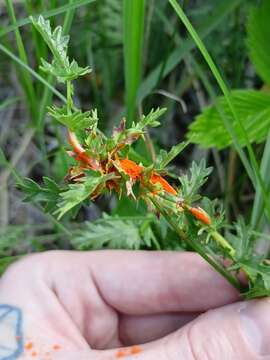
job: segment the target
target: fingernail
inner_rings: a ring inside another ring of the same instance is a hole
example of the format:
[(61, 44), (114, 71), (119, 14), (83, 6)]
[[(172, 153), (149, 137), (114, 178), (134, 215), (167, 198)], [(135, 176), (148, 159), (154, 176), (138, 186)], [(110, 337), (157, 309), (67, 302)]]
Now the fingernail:
[(245, 306), (240, 310), (241, 324), (245, 340), (248, 344), (258, 355), (270, 355), (270, 343), (269, 339), (270, 333), (270, 323), (269, 319), (270, 315), (270, 300), (257, 300), (253, 301), (247, 302)]

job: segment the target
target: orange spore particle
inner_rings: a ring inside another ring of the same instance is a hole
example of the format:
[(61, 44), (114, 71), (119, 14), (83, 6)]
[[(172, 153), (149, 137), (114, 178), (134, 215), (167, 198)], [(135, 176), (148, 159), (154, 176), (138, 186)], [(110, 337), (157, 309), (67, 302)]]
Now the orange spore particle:
[(132, 346), (130, 350), (130, 354), (134, 355), (135, 354), (141, 353), (142, 351), (141, 347), (137, 345), (133, 346)]
[(118, 350), (116, 354), (116, 358), (122, 358), (126, 356), (127, 354), (126, 350)]
[(32, 342), (28, 342), (25, 346), (26, 351), (27, 350), (31, 350), (33, 347), (33, 343)]
[(53, 350), (57, 351), (61, 349), (61, 346), (57, 344), (56, 344), (54, 345), (53, 346)]
[(33, 351), (31, 354), (32, 357), (36, 357), (38, 355), (36, 351)]
[(175, 189), (161, 176), (159, 174), (153, 173), (151, 177), (150, 176), (150, 181), (153, 185), (158, 184), (160, 184), (164, 191), (165, 191), (174, 195), (178, 194), (177, 193)]
[(189, 210), (192, 215), (197, 219), (207, 225), (211, 225), (211, 220), (209, 216), (204, 210), (199, 207), (191, 207)]
[(140, 176), (142, 172), (143, 168), (142, 166), (138, 165), (133, 161), (126, 158), (126, 159), (119, 160), (120, 166), (123, 171), (128, 175), (129, 175), (132, 180), (137, 180)]

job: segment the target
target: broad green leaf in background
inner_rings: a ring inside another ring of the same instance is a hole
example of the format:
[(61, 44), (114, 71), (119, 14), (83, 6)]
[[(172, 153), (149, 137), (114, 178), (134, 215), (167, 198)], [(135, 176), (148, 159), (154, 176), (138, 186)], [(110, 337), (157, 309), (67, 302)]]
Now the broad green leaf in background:
[[(269, 0), (264, 0), (259, 8), (255, 7), (251, 10), (247, 27), (247, 43), (250, 57), (254, 65), (257, 72), (266, 83), (270, 85), (270, 49), (269, 45), (270, 41), (270, 29), (269, 25), (270, 19), (270, 4)], [(256, 190), (256, 195), (252, 211), (251, 222), (252, 227), (261, 231), (268, 221), (262, 218), (264, 206), (260, 186)], [(269, 194), (270, 179), (268, 175), (270, 167), (270, 131), (269, 131), (262, 158), (260, 171), (267, 187)]]
[(270, 0), (264, 0), (259, 8), (255, 8), (251, 11), (247, 27), (247, 35), (248, 33), (247, 41), (250, 57), (254, 65), (257, 72), (266, 83), (270, 85), (270, 45), (269, 47), (270, 39)]
[[(253, 90), (235, 90), (230, 93), (231, 101), (237, 113), (237, 116), (240, 118), (247, 133), (250, 143), (260, 143), (266, 139), (270, 125), (270, 95), (265, 93)], [(220, 149), (230, 146), (232, 142), (232, 139), (225, 128), (223, 121), (217, 109), (215, 104), (212, 106), (205, 108), (202, 114), (198, 115), (195, 120), (189, 127), (188, 137), (193, 143), (200, 144), (203, 148), (216, 147)], [(217, 100), (218, 104), (223, 110), (224, 114), (230, 119), (241, 146), (247, 145), (239, 127), (239, 123), (234, 120), (228, 105), (224, 97), (219, 97)]]

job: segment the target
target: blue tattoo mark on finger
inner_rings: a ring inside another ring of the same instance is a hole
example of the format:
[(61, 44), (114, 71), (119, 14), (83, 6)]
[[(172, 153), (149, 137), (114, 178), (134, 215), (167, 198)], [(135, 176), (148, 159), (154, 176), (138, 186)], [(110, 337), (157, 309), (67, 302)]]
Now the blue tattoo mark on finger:
[(0, 305), (0, 360), (14, 360), (18, 359), (23, 352), (23, 344), (22, 321), (22, 313), (20, 309), (16, 307), (8, 305)]

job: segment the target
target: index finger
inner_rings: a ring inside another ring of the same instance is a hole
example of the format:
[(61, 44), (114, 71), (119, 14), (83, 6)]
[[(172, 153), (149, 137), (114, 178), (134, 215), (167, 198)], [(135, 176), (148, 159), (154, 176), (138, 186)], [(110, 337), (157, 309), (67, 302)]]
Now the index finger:
[(220, 275), (196, 254), (184, 252), (178, 253), (174, 252), (116, 251), (103, 251), (92, 253), (84, 253), (84, 260), (89, 267), (99, 292), (107, 304), (122, 313), (136, 315), (170, 312), (200, 312), (230, 303), (239, 299), (239, 293)]

